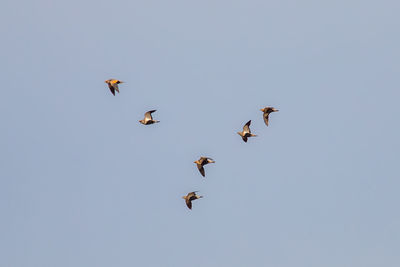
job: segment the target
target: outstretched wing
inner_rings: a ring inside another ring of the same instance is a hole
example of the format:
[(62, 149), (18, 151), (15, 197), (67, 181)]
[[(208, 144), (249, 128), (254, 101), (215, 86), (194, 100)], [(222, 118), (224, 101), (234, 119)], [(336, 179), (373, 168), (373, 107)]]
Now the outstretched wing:
[(157, 110), (152, 110), (145, 113), (145, 120), (153, 120), (152, 115), (151, 114)]
[(209, 163), (214, 163), (215, 161), (211, 158), (206, 158), (207, 162), (206, 160), (207, 165)]
[(205, 171), (202, 165), (201, 164), (197, 164), (198, 169), (202, 176), (205, 177)]
[(243, 132), (246, 133), (250, 133), (251, 132), (249, 127), (251, 123), (251, 120), (249, 120), (243, 127)]
[(269, 113), (264, 113), (263, 116), (264, 121), (267, 126), (269, 125)]
[(113, 86), (115, 90), (119, 93), (119, 89), (118, 85), (119, 81), (118, 83), (114, 83)]
[(108, 83), (108, 86), (112, 94), (115, 96), (115, 91), (114, 86), (110, 83)]
[(192, 204), (190, 199), (188, 197), (186, 200), (186, 204), (189, 209), (192, 209)]

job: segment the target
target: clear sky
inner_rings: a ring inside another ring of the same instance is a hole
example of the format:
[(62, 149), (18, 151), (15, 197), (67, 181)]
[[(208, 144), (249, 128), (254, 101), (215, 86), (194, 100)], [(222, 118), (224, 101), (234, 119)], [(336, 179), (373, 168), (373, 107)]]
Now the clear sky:
[[(3, 82), (0, 104), (0, 267), (160, 267), (198, 266), (349, 267), (400, 267), (400, 177), (399, 166), (400, 34), (399, 1), (342, 0), (332, 1), (289, 0), (267, 1), (170, 0), (166, 1), (98, 1), (4, 0), (0, 19), (1, 47), (0, 75)], [(212, 157), (217, 163), (206, 166), (206, 179), (201, 177), (193, 161), (202, 155)], [(256, 137), (244, 143), (236, 133), (249, 118)], [(191, 212), (186, 207), (181, 196), (198, 189), (204, 198), (194, 202)], [(120, 86), (120, 94), (113, 97), (103, 80), (116, 78), (126, 82)], [(271, 115), (269, 128), (264, 125), (260, 108), (270, 105), (279, 108), (279, 112)], [(149, 109), (157, 109), (153, 116), (162, 122), (145, 127), (138, 122)]]

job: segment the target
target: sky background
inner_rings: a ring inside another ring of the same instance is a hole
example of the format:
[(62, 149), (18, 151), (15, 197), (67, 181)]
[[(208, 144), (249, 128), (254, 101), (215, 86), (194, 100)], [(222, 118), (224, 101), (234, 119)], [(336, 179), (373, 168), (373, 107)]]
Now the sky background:
[[(400, 267), (400, 179), (399, 164), (400, 34), (399, 1), (340, 0), (334, 1), (214, 1), (169, 0), (165, 1), (96, 1), (4, 0), (2, 4), (0, 58), (0, 76), (3, 82), (0, 104), (0, 267), (112, 267), (247, 266), (300, 267)], [(193, 161), (200, 156), (211, 156), (217, 163), (206, 166), (206, 178), (202, 179)], [(236, 133), (251, 118), (251, 130), (259, 136), (244, 143)], [(204, 198), (193, 202), (193, 210), (188, 210), (181, 196), (198, 189)], [(281, 111), (271, 115), (269, 128), (265, 126), (259, 109), (270, 104)], [(120, 86), (120, 94), (113, 97), (103, 80), (116, 78), (126, 82)], [(149, 109), (157, 109), (154, 118), (162, 122), (145, 127), (138, 122)]]

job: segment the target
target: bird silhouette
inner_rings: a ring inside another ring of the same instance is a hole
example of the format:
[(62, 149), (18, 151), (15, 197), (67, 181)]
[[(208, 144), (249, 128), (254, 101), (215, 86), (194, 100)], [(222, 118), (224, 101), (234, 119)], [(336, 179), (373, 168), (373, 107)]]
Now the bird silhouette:
[(193, 191), (195, 192), (191, 192), (181, 198), (185, 199), (186, 204), (189, 209), (192, 209), (192, 201), (200, 198), (203, 198), (203, 196), (199, 196), (195, 193), (199, 191)]
[(146, 112), (144, 115), (144, 119), (138, 121), (141, 123), (145, 125), (153, 124), (154, 123), (158, 123), (159, 121), (153, 119), (152, 115), (151, 114), (157, 110), (153, 110)]
[(257, 135), (252, 134), (249, 125), (250, 127), (251, 121), (250, 119), (243, 127), (243, 131), (241, 132), (237, 132), (242, 138), (244, 142), (248, 142), (247, 141), (249, 137), (253, 137), (257, 136)]
[(272, 107), (266, 107), (262, 109), (259, 110), (263, 112), (263, 117), (264, 121), (267, 126), (269, 125), (269, 117), (270, 113), (280, 111)]
[(115, 96), (115, 92), (116, 90), (119, 94), (119, 91), (118, 84), (123, 83), (122, 81), (115, 79), (109, 79), (104, 82), (107, 83), (110, 90), (113, 95)]
[(200, 159), (193, 162), (196, 164), (199, 171), (204, 178), (205, 176), (205, 171), (203, 166), (209, 163), (215, 163), (215, 161), (210, 158), (206, 157), (200, 157)]

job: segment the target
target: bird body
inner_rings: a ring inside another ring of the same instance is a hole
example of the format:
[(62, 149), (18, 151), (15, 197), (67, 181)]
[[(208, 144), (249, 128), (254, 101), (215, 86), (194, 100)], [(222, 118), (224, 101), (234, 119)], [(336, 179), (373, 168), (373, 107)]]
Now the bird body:
[(192, 209), (192, 201), (195, 200), (200, 199), (198, 198), (203, 198), (203, 196), (199, 196), (195, 193), (199, 191), (193, 191), (195, 192), (191, 192), (181, 198), (185, 199), (186, 204), (189, 209)]
[(256, 135), (251, 133), (250, 127), (251, 121), (250, 119), (243, 127), (243, 131), (241, 132), (237, 132), (242, 138), (244, 142), (248, 142), (247, 141), (249, 137), (254, 137), (258, 135)]
[(259, 110), (263, 112), (263, 117), (264, 121), (267, 126), (269, 125), (269, 115), (270, 113), (280, 111), (272, 107), (266, 107), (262, 109)]
[(151, 114), (157, 110), (153, 110), (146, 112), (144, 115), (144, 119), (138, 121), (141, 123), (145, 125), (153, 124), (154, 123), (158, 123), (159, 121), (153, 119)]
[(113, 95), (115, 96), (115, 92), (116, 90), (119, 94), (119, 91), (118, 84), (123, 83), (122, 81), (115, 79), (109, 79), (104, 82), (107, 83), (110, 90)]
[(216, 162), (212, 159), (207, 157), (200, 157), (200, 159), (193, 162), (196, 164), (199, 171), (204, 178), (205, 176), (205, 171), (203, 166), (209, 163), (214, 163)]

